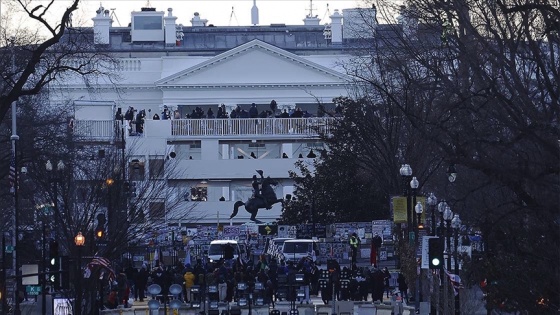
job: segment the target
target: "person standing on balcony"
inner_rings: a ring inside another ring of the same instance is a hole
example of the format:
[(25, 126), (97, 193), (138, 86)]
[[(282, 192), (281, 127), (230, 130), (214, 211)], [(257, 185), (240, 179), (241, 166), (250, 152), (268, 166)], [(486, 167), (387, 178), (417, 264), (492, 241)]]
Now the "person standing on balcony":
[(258, 116), (258, 110), (255, 103), (252, 103), (251, 108), (249, 110), (249, 114), (250, 118), (257, 118)]

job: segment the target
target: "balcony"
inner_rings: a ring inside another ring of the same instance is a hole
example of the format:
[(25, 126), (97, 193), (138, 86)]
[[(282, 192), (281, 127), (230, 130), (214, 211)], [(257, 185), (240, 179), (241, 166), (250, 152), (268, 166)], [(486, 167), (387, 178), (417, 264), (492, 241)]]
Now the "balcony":
[[(317, 137), (319, 133), (330, 133), (336, 118), (328, 117), (314, 117), (310, 118), (258, 118), (214, 119), (187, 119), (165, 120), (145, 120), (143, 137), (149, 137), (153, 135), (182, 138), (197, 137), (218, 137), (222, 138), (242, 136), (269, 136), (292, 137)], [(91, 140), (108, 140), (120, 136), (121, 127), (120, 121), (108, 120), (75, 120), (74, 125), (74, 134), (81, 138)]]

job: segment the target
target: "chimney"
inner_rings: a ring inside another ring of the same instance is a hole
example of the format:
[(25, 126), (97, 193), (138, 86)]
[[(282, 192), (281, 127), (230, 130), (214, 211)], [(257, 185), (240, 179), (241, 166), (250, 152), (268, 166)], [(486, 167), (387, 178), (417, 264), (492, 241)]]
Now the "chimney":
[(195, 11), (194, 16), (191, 20), (192, 26), (195, 27), (205, 27), (208, 20), (206, 19), (201, 19), (198, 12), (196, 12)]
[(105, 10), (101, 5), (96, 12), (96, 16), (92, 19), (94, 23), (93, 29), (94, 31), (94, 44), (101, 45), (110, 45), (110, 38), (109, 34), (110, 28), (112, 24), (112, 19), (111, 19), (109, 10)]
[(259, 11), (257, 6), (256, 5), (256, 0), (253, 0), (253, 6), (251, 9), (251, 24), (255, 26), (259, 24)]
[(303, 21), (304, 21), (304, 25), (312, 25), (316, 26), (320, 25), (320, 20), (317, 15), (313, 16), (307, 15)]
[(335, 9), (333, 14), (330, 16), (331, 20), (331, 43), (334, 44), (341, 44), (342, 42), (343, 37), (342, 30), (342, 20), (343, 16), (340, 13), (338, 9)]
[(165, 39), (165, 45), (168, 46), (175, 46), (177, 45), (177, 41), (176, 24), (177, 17), (174, 17), (172, 14), (173, 9), (172, 8), (168, 8), (168, 15), (164, 17)]

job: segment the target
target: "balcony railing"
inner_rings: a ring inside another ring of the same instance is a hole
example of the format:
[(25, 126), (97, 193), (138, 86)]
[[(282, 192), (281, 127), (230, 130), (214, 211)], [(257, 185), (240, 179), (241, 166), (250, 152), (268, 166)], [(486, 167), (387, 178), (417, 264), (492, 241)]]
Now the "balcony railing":
[(291, 135), (314, 136), (318, 135), (318, 132), (324, 133), (328, 133), (333, 124), (333, 118), (328, 117), (314, 118), (258, 118), (214, 119), (181, 119), (172, 121), (172, 135), (177, 136), (217, 136), (240, 135)]
[[(311, 118), (265, 118), (221, 119), (179, 119), (168, 121), (161, 121), (161, 125), (156, 121), (152, 121), (145, 125), (144, 132), (148, 137), (152, 134), (168, 134), (175, 137), (206, 136), (220, 136), (224, 137), (231, 136), (255, 135), (304, 136), (316, 136), (320, 133), (330, 133), (336, 118), (328, 117), (315, 117)], [(110, 120), (76, 120), (73, 127), (74, 133), (76, 136), (86, 139), (94, 139), (107, 140), (120, 137), (121, 128), (120, 121)], [(170, 125), (170, 130), (150, 130), (150, 128), (157, 128), (155, 126), (167, 129)], [(125, 125), (128, 130), (128, 122), (125, 121)], [(131, 130), (135, 130), (134, 122)]]
[(121, 126), (121, 122), (113, 120), (75, 120), (73, 123), (73, 129), (74, 135), (80, 138), (87, 139), (107, 140), (115, 138), (120, 136)]

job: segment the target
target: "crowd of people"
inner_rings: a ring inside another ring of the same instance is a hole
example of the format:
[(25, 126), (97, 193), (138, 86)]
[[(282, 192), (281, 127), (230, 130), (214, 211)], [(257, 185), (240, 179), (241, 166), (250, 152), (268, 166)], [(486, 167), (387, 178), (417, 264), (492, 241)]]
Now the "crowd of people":
[[(121, 108), (118, 108), (115, 116), (115, 120), (125, 120), (127, 123), (129, 135), (142, 135), (144, 131), (144, 124), (146, 119), (160, 120), (179, 119), (185, 118), (188, 119), (200, 119), (255, 118), (305, 118), (314, 117), (314, 115), (306, 110), (296, 106), (292, 108), (288, 109), (279, 110), (277, 106), (276, 101), (272, 100), (270, 104), (270, 109), (259, 111), (256, 104), (252, 103), (248, 110), (238, 105), (228, 114), (225, 104), (220, 104), (215, 115), (211, 106), (206, 111), (197, 106), (192, 112), (182, 116), (180, 110), (171, 111), (167, 106), (163, 106), (161, 113), (157, 113), (151, 114), (150, 108), (147, 114), (145, 109), (140, 110), (136, 109), (132, 106), (128, 107), (127, 111), (123, 114)], [(332, 114), (336, 117), (342, 116), (343, 108), (338, 104)]]
[[(222, 302), (236, 302), (241, 298), (248, 298), (247, 292), (253, 293), (253, 303), (260, 301), (261, 305), (268, 305), (274, 307), (276, 301), (286, 300), (296, 303), (310, 303), (310, 295), (320, 296), (325, 304), (329, 304), (334, 297), (338, 300), (363, 301), (382, 301), (384, 294), (389, 297), (393, 289), (389, 281), (391, 275), (386, 268), (352, 266), (341, 268), (336, 261), (330, 261), (325, 272), (317, 266), (311, 258), (303, 258), (297, 263), (269, 260), (268, 256), (262, 255), (256, 263), (245, 262), (239, 258), (226, 260), (222, 259), (216, 263), (204, 263), (198, 260), (193, 267), (189, 262), (185, 265), (168, 266), (158, 265), (151, 269), (146, 264), (138, 269), (129, 266), (122, 270), (104, 302), (105, 307), (114, 308), (121, 304), (127, 307), (130, 301), (144, 301), (147, 295), (146, 291), (148, 286), (153, 283), (158, 284), (163, 290), (157, 298), (163, 303), (168, 297), (170, 285), (177, 284), (183, 286), (183, 292), (179, 299), (187, 303), (198, 302), (205, 298), (211, 301)], [(406, 279), (399, 273), (398, 289), (406, 295), (402, 297), (408, 300)]]

